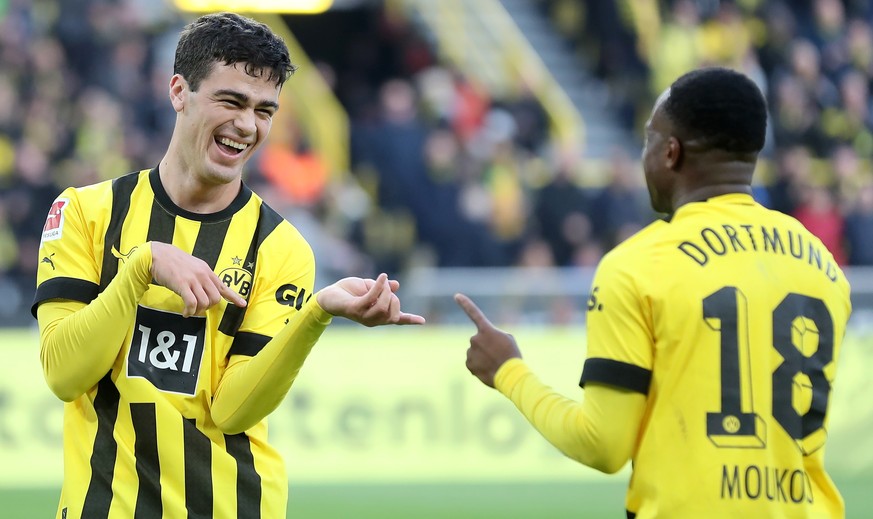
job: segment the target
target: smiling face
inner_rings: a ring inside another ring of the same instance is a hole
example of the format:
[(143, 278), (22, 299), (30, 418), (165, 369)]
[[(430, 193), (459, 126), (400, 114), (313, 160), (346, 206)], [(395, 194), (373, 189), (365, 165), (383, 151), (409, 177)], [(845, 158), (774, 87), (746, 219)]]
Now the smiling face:
[(240, 180), (243, 166), (265, 140), (270, 130), (273, 116), (278, 108), (279, 87), (276, 81), (270, 81), (265, 73), (255, 77), (246, 73), (244, 63), (229, 65), (214, 63), (210, 73), (201, 82), (197, 91), (192, 91), (186, 80), (178, 74), (173, 76), (170, 85), (170, 94), (173, 106), (178, 115), (174, 136), (178, 165), (189, 179), (202, 186), (226, 185)]

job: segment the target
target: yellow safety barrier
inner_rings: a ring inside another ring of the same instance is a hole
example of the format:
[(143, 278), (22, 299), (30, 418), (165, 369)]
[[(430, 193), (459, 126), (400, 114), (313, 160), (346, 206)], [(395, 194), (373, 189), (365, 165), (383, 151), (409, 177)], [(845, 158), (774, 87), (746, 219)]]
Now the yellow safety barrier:
[[(529, 426), (509, 401), (471, 376), (464, 366), (468, 338), (475, 331), (470, 327), (427, 327), (419, 329), (363, 329), (356, 327), (330, 328), (313, 351), (288, 397), (270, 417), (270, 437), (285, 457), (291, 483), (505, 482), (594, 481), (608, 477), (565, 458)], [(38, 338), (35, 331), (0, 332), (4, 357), (0, 371), (0, 487), (58, 486), (62, 476), (62, 403), (49, 392), (42, 377), (38, 355)], [(868, 337), (854, 337), (844, 343), (832, 400), (827, 462), (833, 473), (850, 477), (873, 475), (873, 410), (869, 403), (869, 369), (873, 359)], [(581, 398), (584, 392), (577, 386), (585, 354), (583, 329), (520, 328), (511, 330), (524, 348), (525, 358), (546, 382), (570, 397)]]

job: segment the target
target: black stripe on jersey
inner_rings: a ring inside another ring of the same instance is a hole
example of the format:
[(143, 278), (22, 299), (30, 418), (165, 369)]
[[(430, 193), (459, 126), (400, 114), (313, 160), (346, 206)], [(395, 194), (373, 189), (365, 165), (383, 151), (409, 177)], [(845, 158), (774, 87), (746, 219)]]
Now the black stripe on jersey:
[(111, 253), (113, 247), (120, 251), (120, 246), (122, 226), (129, 210), (131, 196), (138, 182), (139, 176), (138, 171), (117, 178), (112, 181), (112, 206), (110, 220), (104, 238), (104, 247), (101, 272), (100, 287), (100, 293), (105, 289), (117, 273), (119, 260)]
[(37, 288), (31, 310), (32, 315), (36, 318), (38, 305), (43, 302), (52, 299), (63, 299), (79, 301), (85, 303), (89, 303), (99, 295), (99, 286), (94, 283), (76, 278), (64, 277), (57, 277), (45, 281)]
[(220, 222), (211, 223), (201, 223), (199, 231), (192, 251), (192, 255), (201, 259), (208, 264), (210, 268), (214, 270), (219, 258), (223, 243), (232, 220), (228, 219)]
[[(256, 266), (257, 252), (263, 242), (284, 219), (275, 211), (262, 201), (259, 216), (255, 231), (245, 261), (247, 265), (251, 265), (250, 271), (254, 274)], [(245, 308), (241, 308), (234, 305), (227, 305), (226, 309), (218, 328), (220, 332), (228, 336), (235, 336), (241, 325), (245, 314)]]
[(604, 358), (589, 358), (585, 362), (581, 379), (579, 385), (584, 388), (585, 384), (591, 382), (606, 384), (631, 390), (646, 395), (648, 394), (652, 374), (650, 370), (631, 364)]
[(213, 499), (211, 453), (211, 440), (197, 429), (195, 419), (185, 419), (183, 423), (183, 431), (186, 508), (190, 519), (199, 518), (213, 518)]
[(238, 332), (235, 336), (229, 351), (228, 355), (240, 355), (255, 356), (271, 339), (271, 337), (255, 333), (247, 332)]
[(135, 434), (134, 452), (135, 456), (135, 468), (139, 480), (134, 518), (147, 519), (161, 517), (162, 513), (160, 470), (157, 442), (157, 429), (155, 403), (131, 403), (130, 408), (132, 424)]
[(152, 204), (146, 241), (152, 241), (164, 243), (172, 243), (175, 224), (175, 216), (171, 214), (158, 203), (154, 199)]
[(117, 453), (117, 445), (113, 436), (115, 424), (117, 419), (120, 395), (108, 373), (98, 384), (98, 389), (94, 401), (94, 406), (97, 419), (97, 432), (95, 438), (90, 461), (91, 477), (83, 505), (82, 517), (93, 518), (107, 518), (112, 500), (112, 484)]
[(260, 519), (261, 486), (261, 479), (254, 466), (254, 462), (249, 439), (245, 432), (234, 435), (225, 435), (225, 439), (227, 451), (237, 461), (237, 519)]

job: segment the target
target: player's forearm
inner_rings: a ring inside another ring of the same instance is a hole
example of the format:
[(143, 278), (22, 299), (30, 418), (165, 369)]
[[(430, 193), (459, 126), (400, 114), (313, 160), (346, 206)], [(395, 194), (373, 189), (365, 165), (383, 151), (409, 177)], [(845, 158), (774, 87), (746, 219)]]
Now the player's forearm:
[(40, 357), (45, 378), (50, 389), (63, 401), (73, 401), (95, 385), (111, 368), (122, 346), (124, 339), (135, 316), (137, 305), (150, 283), (151, 247), (139, 247), (105, 290), (89, 304), (67, 300), (46, 301), (38, 307), (38, 319), (40, 330)]
[(546, 439), (567, 456), (585, 465), (606, 473), (613, 473), (621, 469), (631, 456), (636, 439), (637, 425), (645, 405), (645, 396), (596, 385), (586, 388), (585, 398), (581, 403), (563, 396), (541, 382), (521, 359), (512, 359), (500, 368), (495, 379), (497, 389), (509, 398), (527, 419)]
[(235, 434), (247, 430), (263, 419), (279, 405), (289, 391), (309, 353), (333, 317), (321, 308), (314, 297), (291, 319), (291, 321), (253, 357), (234, 356), (222, 377), (215, 395), (211, 411), (212, 418), (219, 429), (228, 434)]

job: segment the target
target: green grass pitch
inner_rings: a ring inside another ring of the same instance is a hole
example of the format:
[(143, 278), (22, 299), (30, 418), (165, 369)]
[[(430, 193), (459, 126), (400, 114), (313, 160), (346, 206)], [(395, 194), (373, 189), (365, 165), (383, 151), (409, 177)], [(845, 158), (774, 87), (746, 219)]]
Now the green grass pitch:
[[(296, 485), (291, 487), (287, 518), (310, 519), (496, 519), (523, 519), (538, 518), (561, 519), (623, 519), (625, 478), (616, 478), (616, 482), (578, 483), (547, 483), (420, 485)], [(10, 519), (49, 518), (54, 516), (59, 489), (31, 488), (20, 489), (0, 488), (0, 516)], [(873, 508), (873, 496), (869, 493), (873, 479), (854, 479), (835, 479), (847, 503), (847, 519), (868, 519)]]

